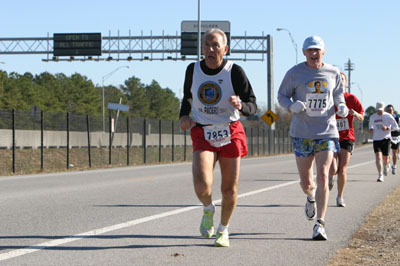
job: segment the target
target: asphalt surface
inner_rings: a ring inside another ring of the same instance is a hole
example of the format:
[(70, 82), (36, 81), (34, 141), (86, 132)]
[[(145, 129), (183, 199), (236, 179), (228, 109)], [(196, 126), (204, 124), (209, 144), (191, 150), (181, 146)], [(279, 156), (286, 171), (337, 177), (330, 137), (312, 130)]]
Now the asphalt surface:
[[(366, 215), (400, 184), (400, 174), (396, 176), (389, 174), (383, 183), (376, 182), (377, 173), (371, 144), (356, 149), (351, 159), (348, 174), (349, 181), (345, 191), (346, 208), (335, 207), (336, 184), (331, 194), (326, 219), (327, 241), (311, 241), (313, 222), (306, 220), (304, 212), (305, 196), (300, 189), (294, 155), (243, 159), (242, 163), (238, 205), (230, 225), (231, 248), (214, 248), (213, 239), (205, 239), (199, 236), (199, 226), (202, 210), (192, 188), (191, 163), (185, 163), (63, 173), (23, 176), (0, 177), (0, 265), (241, 265), (325, 265), (338, 249), (346, 246), (352, 235), (363, 222)], [(217, 210), (213, 224), (218, 227), (220, 211), (220, 170), (216, 166), (213, 198), (217, 204)]]

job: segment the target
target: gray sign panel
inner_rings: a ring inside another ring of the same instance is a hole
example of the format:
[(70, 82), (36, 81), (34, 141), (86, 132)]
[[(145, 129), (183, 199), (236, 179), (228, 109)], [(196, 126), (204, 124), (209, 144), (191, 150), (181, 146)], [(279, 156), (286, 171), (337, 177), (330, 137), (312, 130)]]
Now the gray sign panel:
[[(218, 28), (224, 31), (225, 32), (230, 32), (230, 22), (228, 21), (201, 21), (201, 32), (205, 32), (210, 29), (213, 28)], [(198, 21), (182, 21), (181, 24), (181, 32), (197, 32), (198, 30)]]
[(114, 103), (108, 103), (108, 109), (113, 110), (118, 110), (128, 112), (129, 110), (129, 106), (125, 105), (118, 104)]

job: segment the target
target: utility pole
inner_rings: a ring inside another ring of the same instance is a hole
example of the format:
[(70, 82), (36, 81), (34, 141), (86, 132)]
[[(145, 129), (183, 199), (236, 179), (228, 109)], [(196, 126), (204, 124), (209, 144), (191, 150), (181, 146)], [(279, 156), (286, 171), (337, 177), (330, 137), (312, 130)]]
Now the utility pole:
[(355, 70), (354, 69), (354, 64), (350, 62), (352, 61), (349, 59), (348, 58), (348, 63), (345, 63), (345, 70), (349, 71), (348, 72), (348, 92), (351, 93), (351, 71)]

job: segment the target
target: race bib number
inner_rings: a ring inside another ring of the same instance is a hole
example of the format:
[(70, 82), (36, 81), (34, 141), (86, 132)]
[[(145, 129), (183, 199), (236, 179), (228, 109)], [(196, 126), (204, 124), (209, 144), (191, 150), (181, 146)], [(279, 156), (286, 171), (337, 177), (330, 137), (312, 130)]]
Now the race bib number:
[(307, 93), (306, 96), (306, 113), (310, 116), (314, 116), (312, 117), (319, 116), (327, 116), (327, 94), (325, 93)]
[(382, 129), (383, 123), (382, 122), (379, 122), (375, 123), (374, 127), (375, 125), (375, 129), (380, 130), (384, 130)]
[(337, 119), (337, 125), (338, 131), (349, 130), (349, 123), (347, 118), (342, 118), (344, 119)]
[(221, 147), (231, 143), (231, 134), (229, 126), (229, 124), (223, 124), (221, 125), (217, 125), (207, 126), (203, 127), (205, 139), (209, 142), (211, 146), (216, 147)]

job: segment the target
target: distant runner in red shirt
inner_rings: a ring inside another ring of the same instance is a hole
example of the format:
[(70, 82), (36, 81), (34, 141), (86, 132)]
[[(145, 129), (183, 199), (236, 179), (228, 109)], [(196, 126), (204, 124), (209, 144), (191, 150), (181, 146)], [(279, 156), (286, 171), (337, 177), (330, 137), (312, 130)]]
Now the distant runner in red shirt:
[[(333, 177), (336, 173), (338, 176), (337, 183), (338, 189), (338, 193), (336, 203), (338, 207), (345, 207), (346, 205), (343, 199), (343, 194), (344, 190), (347, 180), (347, 167), (349, 163), (351, 154), (354, 149), (355, 141), (353, 122), (354, 117), (360, 121), (365, 120), (363, 116), (364, 112), (363, 106), (356, 96), (345, 91), (344, 96), (346, 104), (349, 110), (348, 116), (344, 118), (342, 117), (336, 116), (337, 126), (339, 133), (340, 148), (340, 152), (334, 156), (339, 160), (333, 160), (330, 168), (329, 175), (329, 189), (331, 190), (334, 185), (334, 181)], [(345, 88), (347, 83), (347, 78), (345, 74), (341, 72), (342, 81)]]

